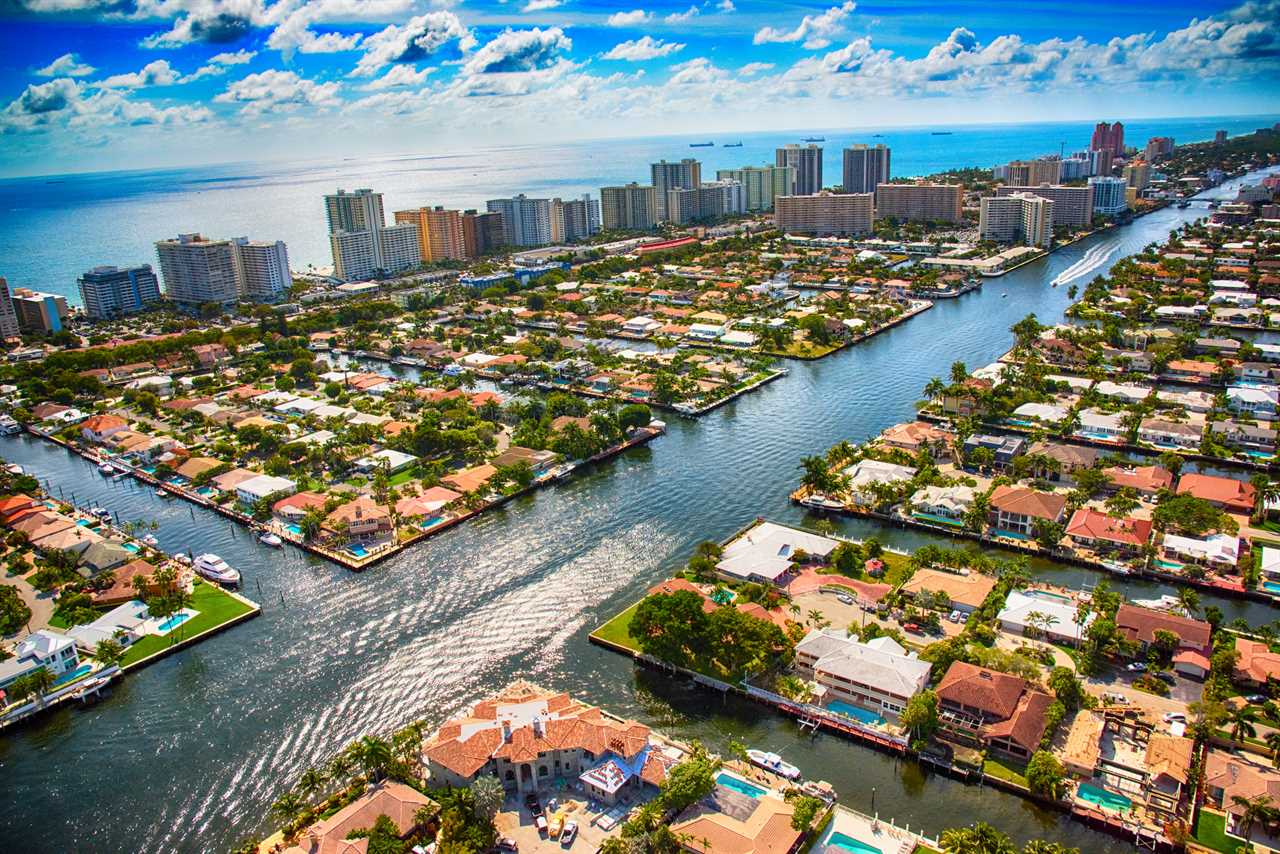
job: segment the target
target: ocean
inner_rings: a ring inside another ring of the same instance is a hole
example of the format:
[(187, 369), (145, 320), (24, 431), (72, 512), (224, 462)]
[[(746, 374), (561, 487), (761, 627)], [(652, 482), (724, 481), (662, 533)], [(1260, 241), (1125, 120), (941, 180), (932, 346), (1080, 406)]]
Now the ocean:
[[(396, 209), (429, 205), (484, 209), (485, 200), (522, 193), (532, 197), (598, 195), (599, 187), (635, 181), (648, 184), (650, 162), (691, 157), (701, 160), (704, 179), (713, 178), (716, 169), (772, 163), (775, 147), (810, 137), (824, 137), (824, 184), (840, 182), (843, 148), (854, 143), (883, 143), (892, 149), (892, 175), (921, 175), (963, 166), (991, 166), (1013, 159), (1087, 149), (1093, 122), (955, 126), (938, 136), (925, 127), (823, 130), (587, 141), (572, 144), (506, 146), (452, 153), (415, 153), (321, 161), (242, 163), (175, 169), (122, 171), (0, 180), (0, 273), (12, 287), (28, 287), (64, 295), (73, 304), (80, 304), (76, 278), (95, 265), (155, 264), (154, 241), (181, 233), (286, 241), (293, 270), (331, 264), (322, 196), (339, 188), (369, 187), (383, 193), (388, 219)], [(1276, 116), (1125, 120), (1127, 143), (1140, 146), (1151, 136), (1172, 136), (1178, 143), (1211, 139), (1218, 128), (1238, 135), (1275, 122)], [(691, 148), (688, 143), (714, 141), (716, 146)]]

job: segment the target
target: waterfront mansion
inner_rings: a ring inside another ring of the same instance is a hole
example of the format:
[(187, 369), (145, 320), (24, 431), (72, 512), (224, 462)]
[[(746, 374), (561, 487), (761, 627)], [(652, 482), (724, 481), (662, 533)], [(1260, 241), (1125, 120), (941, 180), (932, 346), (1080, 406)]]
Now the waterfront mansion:
[(525, 682), (515, 682), (494, 697), (479, 701), (466, 713), (446, 723), (424, 743), (423, 758), (431, 783), (464, 787), (483, 775), (497, 776), (509, 791), (528, 792), (577, 780), (590, 797), (609, 805), (646, 784), (657, 786), (665, 779), (668, 768), (678, 759), (674, 748), (652, 743), (649, 728), (637, 722), (618, 719), (562, 693), (551, 692)]

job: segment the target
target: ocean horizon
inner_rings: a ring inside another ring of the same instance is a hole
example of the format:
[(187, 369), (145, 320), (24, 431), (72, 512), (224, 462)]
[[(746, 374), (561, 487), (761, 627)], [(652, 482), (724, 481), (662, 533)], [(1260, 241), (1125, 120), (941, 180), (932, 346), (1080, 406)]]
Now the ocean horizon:
[[(156, 265), (154, 242), (181, 233), (286, 241), (294, 271), (331, 264), (322, 196), (337, 189), (368, 187), (383, 193), (388, 219), (393, 210), (430, 205), (483, 210), (487, 199), (513, 195), (579, 197), (586, 192), (597, 198), (600, 187), (636, 181), (648, 184), (648, 163), (694, 156), (702, 162), (704, 180), (713, 179), (717, 169), (772, 163), (774, 147), (822, 136), (825, 186), (840, 183), (841, 149), (857, 142), (890, 146), (893, 176), (916, 176), (966, 166), (988, 167), (1015, 159), (1087, 149), (1094, 121), (846, 128), (605, 139), (542, 145), (497, 146), (460, 152), (416, 153), (303, 161), (240, 162), (201, 166), (0, 178), (0, 273), (12, 287), (26, 287), (64, 295), (73, 306), (81, 303), (75, 279), (97, 265)], [(1179, 143), (1209, 140), (1218, 129), (1237, 136), (1278, 120), (1272, 115), (1124, 120), (1126, 144), (1141, 147), (1150, 136), (1171, 136)], [(690, 142), (715, 142), (712, 147), (690, 147)]]

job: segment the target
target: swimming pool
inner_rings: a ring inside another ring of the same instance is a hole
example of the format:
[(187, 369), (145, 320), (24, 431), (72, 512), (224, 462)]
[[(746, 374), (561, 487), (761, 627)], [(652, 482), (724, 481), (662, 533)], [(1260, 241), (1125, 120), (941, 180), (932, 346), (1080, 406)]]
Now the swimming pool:
[(352, 555), (358, 558), (362, 558), (368, 555), (368, 552), (363, 545), (357, 544), (347, 546), (346, 550)]
[(53, 684), (55, 687), (67, 684), (91, 672), (93, 664), (85, 663), (80, 665), (73, 670), (67, 672), (58, 677)]
[(1129, 811), (1133, 805), (1131, 799), (1089, 783), (1081, 783), (1077, 789), (1077, 798), (1095, 804), (1104, 809), (1119, 812)]
[(963, 521), (935, 514), (918, 511), (912, 514), (917, 518), (930, 522), (956, 527), (963, 527)]
[(1277, 582), (1268, 580), (1261, 582), (1262, 589), (1270, 593), (1276, 594), (1280, 594), (1280, 582)]
[(716, 779), (717, 784), (734, 791), (752, 798), (757, 799), (765, 794), (767, 790), (734, 776), (721, 772)]
[(1183, 569), (1183, 564), (1161, 558), (1156, 558), (1153, 562), (1159, 567), (1165, 569), (1174, 570)]
[(732, 603), (736, 598), (737, 594), (731, 590), (725, 589), (713, 591), (711, 598), (717, 605), (723, 605)]
[(135, 554), (140, 553), (141, 547), (135, 543), (131, 542), (127, 542), (122, 545), (122, 548)]
[(882, 854), (882, 850), (840, 832), (833, 832), (826, 841), (826, 846), (834, 846), (856, 854)]
[(185, 612), (180, 612), (173, 615), (160, 624), (156, 629), (162, 633), (167, 633), (191, 618), (191, 615)]
[(419, 523), (420, 528), (425, 529), (423, 530), (429, 529), (443, 522), (444, 518), (439, 516), (436, 516), (426, 519)]
[(299, 537), (303, 536), (303, 532), (301, 526), (295, 523), (291, 523), (285, 526), (286, 530), (292, 534)]
[(874, 712), (837, 700), (829, 703), (826, 708), (835, 713), (858, 721), (865, 724), (880, 725), (885, 723), (884, 717)]
[(1026, 534), (1000, 529), (992, 529), (992, 535), (1002, 537), (1025, 541), (1030, 539)]

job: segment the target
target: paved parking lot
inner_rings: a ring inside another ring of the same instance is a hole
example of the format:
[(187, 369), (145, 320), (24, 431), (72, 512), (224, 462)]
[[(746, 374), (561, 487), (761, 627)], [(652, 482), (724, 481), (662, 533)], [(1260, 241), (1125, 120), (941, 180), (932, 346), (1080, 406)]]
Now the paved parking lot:
[[(846, 604), (840, 601), (834, 592), (814, 591), (793, 596), (792, 601), (800, 610), (797, 619), (806, 623), (810, 610), (819, 610), (829, 622), (832, 628), (847, 629), (852, 626), (856, 629), (866, 624), (875, 623), (887, 628), (891, 627), (901, 629), (901, 623), (891, 618), (878, 618), (874, 611), (865, 612), (856, 604)], [(944, 634), (940, 636), (915, 634), (904, 631), (904, 635), (910, 643), (923, 646), (941, 639), (959, 634), (964, 625), (952, 623), (943, 616), (941, 626)]]
[[(617, 832), (617, 826), (607, 832), (592, 822), (607, 810), (607, 806), (572, 797), (558, 799), (557, 808), (564, 811), (566, 821), (575, 821), (578, 827), (576, 839), (569, 845), (563, 845), (560, 839), (553, 839), (539, 833), (535, 823), (536, 815), (525, 806), (522, 796), (509, 796), (495, 819), (495, 826), (500, 837), (508, 837), (516, 841), (520, 854), (549, 854), (553, 852), (576, 852), (580, 854), (593, 854), (609, 834)], [(543, 815), (550, 817), (549, 800), (550, 792), (542, 799)], [(634, 796), (632, 807), (642, 802)]]
[(1177, 684), (1170, 686), (1170, 697), (1162, 697), (1134, 688), (1132, 682), (1142, 674), (1131, 673), (1122, 668), (1113, 668), (1098, 675), (1089, 678), (1084, 682), (1087, 692), (1099, 697), (1104, 693), (1116, 693), (1124, 695), (1131, 705), (1141, 707), (1154, 721), (1159, 721), (1166, 712), (1179, 712), (1186, 713), (1188, 704), (1200, 699), (1203, 692), (1203, 683), (1175, 674)]

